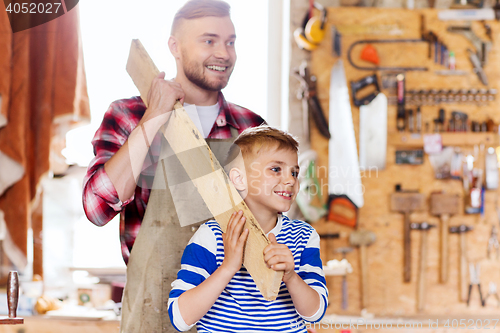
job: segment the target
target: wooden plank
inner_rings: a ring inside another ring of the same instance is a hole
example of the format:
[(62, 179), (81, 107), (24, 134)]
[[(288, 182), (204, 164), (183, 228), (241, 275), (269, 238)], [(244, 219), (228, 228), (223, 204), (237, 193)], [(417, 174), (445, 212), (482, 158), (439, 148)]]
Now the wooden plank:
[[(224, 232), (232, 212), (242, 210), (246, 219), (246, 228), (250, 230), (244, 253), (244, 265), (254, 280), (258, 288), (266, 300), (272, 300), (276, 299), (284, 272), (276, 272), (266, 266), (263, 257), (263, 250), (268, 245), (269, 241), (257, 221), (240, 196), (199, 132), (180, 103), (176, 102), (175, 108), (163, 132), (172, 149), (177, 156), (211, 212)], [(127, 65), (127, 70), (139, 90), (144, 101), (146, 101), (151, 82), (159, 72), (139, 40), (133, 40)], [(199, 169), (208, 167), (213, 171), (199, 178)], [(189, 150), (193, 154), (182, 154), (182, 159), (180, 154)]]

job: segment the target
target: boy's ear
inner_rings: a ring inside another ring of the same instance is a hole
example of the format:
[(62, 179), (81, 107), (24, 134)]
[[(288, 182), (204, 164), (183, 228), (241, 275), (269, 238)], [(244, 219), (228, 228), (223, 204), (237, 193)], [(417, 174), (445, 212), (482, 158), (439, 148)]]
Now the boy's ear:
[(234, 167), (229, 172), (229, 177), (231, 181), (237, 190), (241, 192), (245, 190), (246, 190), (246, 180), (244, 172), (243, 173), (241, 169)]

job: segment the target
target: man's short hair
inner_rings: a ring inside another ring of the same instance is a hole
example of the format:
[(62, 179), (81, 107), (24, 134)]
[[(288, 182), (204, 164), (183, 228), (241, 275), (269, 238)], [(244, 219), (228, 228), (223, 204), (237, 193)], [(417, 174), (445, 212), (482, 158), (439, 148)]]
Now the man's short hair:
[(223, 17), (230, 16), (230, 5), (224, 1), (218, 0), (190, 0), (181, 8), (177, 12), (173, 20), (171, 31), (171, 34), (174, 35), (177, 30), (182, 18), (187, 20), (213, 16), (218, 17)]
[(225, 168), (227, 172), (235, 165), (236, 160), (240, 153), (244, 160), (253, 155), (257, 154), (262, 150), (273, 148), (280, 150), (284, 149), (298, 152), (299, 148), (299, 144), (296, 138), (289, 133), (268, 125), (260, 125), (262, 126), (248, 128), (243, 131), (236, 139), (230, 148), (228, 153), (228, 157), (225, 164)]

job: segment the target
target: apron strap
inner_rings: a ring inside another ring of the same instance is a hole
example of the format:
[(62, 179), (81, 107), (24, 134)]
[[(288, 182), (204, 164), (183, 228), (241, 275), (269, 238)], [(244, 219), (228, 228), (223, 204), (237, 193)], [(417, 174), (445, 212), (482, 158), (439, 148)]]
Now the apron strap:
[(236, 139), (236, 138), (239, 134), (237, 129), (232, 126), (230, 126), (230, 130), (232, 138), (235, 139)]

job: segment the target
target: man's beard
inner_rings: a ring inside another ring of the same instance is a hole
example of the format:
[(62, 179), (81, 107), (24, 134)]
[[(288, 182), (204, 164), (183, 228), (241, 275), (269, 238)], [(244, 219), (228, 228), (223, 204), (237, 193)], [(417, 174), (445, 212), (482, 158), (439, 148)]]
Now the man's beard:
[[(185, 76), (186, 74), (187, 79), (199, 87), (205, 90), (212, 91), (219, 91), (227, 85), (229, 78), (225, 81), (215, 80), (217, 81), (212, 81), (206, 78), (204, 74), (205, 67), (192, 62), (183, 65), (183, 69)], [(230, 66), (226, 65), (227, 69), (225, 70), (230, 70)]]

